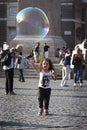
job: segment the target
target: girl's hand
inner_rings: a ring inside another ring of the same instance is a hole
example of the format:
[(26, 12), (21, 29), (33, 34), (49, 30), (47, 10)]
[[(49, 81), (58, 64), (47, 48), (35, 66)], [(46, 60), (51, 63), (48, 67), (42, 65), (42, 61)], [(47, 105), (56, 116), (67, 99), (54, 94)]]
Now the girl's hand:
[(34, 69), (39, 73), (40, 72), (39, 68), (35, 65), (35, 62), (33, 58), (30, 58), (29, 61)]

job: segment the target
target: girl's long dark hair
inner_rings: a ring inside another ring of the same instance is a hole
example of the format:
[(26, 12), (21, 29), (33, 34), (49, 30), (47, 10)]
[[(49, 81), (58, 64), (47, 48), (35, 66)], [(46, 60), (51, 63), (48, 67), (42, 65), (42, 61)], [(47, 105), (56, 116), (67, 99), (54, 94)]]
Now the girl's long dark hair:
[(51, 60), (48, 58), (43, 58), (40, 63), (40, 67), (39, 65), (40, 69), (42, 69), (42, 63), (44, 60), (48, 62), (49, 64), (49, 69), (47, 70), (54, 70), (53, 64)]

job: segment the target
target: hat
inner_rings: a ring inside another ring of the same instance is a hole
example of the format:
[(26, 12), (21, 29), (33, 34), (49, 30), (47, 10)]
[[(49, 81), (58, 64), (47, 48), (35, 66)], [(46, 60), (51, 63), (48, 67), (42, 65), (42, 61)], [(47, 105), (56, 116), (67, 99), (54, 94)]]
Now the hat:
[(5, 43), (3, 45), (3, 50), (8, 50), (9, 49), (9, 45)]

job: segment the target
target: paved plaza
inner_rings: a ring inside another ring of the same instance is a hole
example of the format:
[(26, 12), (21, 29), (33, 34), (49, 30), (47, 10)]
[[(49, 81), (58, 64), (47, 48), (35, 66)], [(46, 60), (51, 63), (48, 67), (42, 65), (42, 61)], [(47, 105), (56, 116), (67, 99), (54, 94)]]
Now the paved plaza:
[(78, 87), (80, 86), (74, 87), (73, 86), (73, 80), (69, 80), (69, 86), (67, 87), (60, 87), (60, 84), (61, 80), (59, 80), (55, 81), (51, 80), (52, 91), (51, 96), (49, 110), (49, 115), (47, 116), (38, 116), (37, 111), (38, 111), (38, 107), (37, 94), (38, 93), (37, 89), (38, 83), (38, 79), (26, 79), (26, 81), (25, 83), (19, 82), (17, 78), (14, 79), (14, 90), (16, 93), (16, 95), (5, 95), (5, 91), (4, 86), (5, 79), (4, 78), (0, 78), (0, 130), (87, 130), (87, 81), (84, 81), (84, 87)]

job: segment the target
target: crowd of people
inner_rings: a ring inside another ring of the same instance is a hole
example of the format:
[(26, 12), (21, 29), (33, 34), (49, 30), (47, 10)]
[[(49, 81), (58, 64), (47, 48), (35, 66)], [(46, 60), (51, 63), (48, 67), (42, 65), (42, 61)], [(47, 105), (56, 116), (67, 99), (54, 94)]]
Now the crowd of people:
[[(17, 68), (19, 71), (19, 81), (21, 82), (25, 82), (25, 79), (23, 73), (24, 68), (30, 63), (35, 70), (39, 73), (40, 77), (39, 76), (38, 91), (38, 101), (39, 109), (38, 114), (41, 115), (44, 113), (46, 115), (50, 114), (49, 113), (49, 104), (51, 92), (51, 88), (50, 81), (51, 79), (56, 80), (57, 78), (57, 73), (56, 73), (52, 62), (49, 58), (49, 51), (48, 51), (50, 47), (49, 47), (46, 42), (43, 49), (43, 55), (41, 54), (40, 47), (40, 43), (37, 43), (37, 44), (34, 49), (35, 50), (32, 50), (29, 56), (25, 57), (22, 52), (23, 48), (24, 47), (20, 44), (19, 44), (14, 48), (10, 48), (8, 44), (4, 42), (3, 47), (0, 52), (0, 60), (2, 64), (3, 68), (3, 69), (5, 72), (6, 81), (5, 82), (5, 87), (6, 95), (11, 94), (9, 95), (14, 95), (16, 94), (13, 89), (14, 75), (14, 68)], [(64, 47), (58, 50), (59, 52), (58, 57), (59, 55), (60, 63), (58, 64), (62, 65), (64, 70), (65, 74), (61, 82), (60, 86), (63, 87), (68, 85), (67, 83), (70, 72), (71, 74), (71, 72), (72, 67), (74, 71), (73, 76), (74, 86), (75, 88), (77, 84), (79, 81), (80, 86), (83, 86), (83, 73), (85, 66), (87, 66), (81, 49), (78, 47), (72, 52), (73, 51), (69, 48), (66, 48)], [(37, 67), (35, 63), (36, 63), (39, 62), (39, 66)]]
[(13, 90), (13, 86), (14, 72), (14, 68), (18, 69), (19, 73), (19, 79), (17, 79), (21, 82), (25, 82), (24, 73), (25, 72), (23, 72), (26, 67), (29, 67), (29, 59), (32, 58), (33, 58), (35, 63), (36, 63), (40, 62), (41, 58), (48, 58), (48, 48), (50, 48), (46, 43), (44, 44), (43, 53), (41, 56), (40, 44), (39, 42), (36, 44), (34, 48), (31, 52), (29, 56), (25, 57), (22, 52), (23, 50), (23, 46), (20, 44), (19, 44), (14, 48), (11, 47), (11, 49), (8, 43), (6, 41), (5, 43), (4, 41), (3, 46), (4, 47), (0, 48), (0, 64), (5, 72), (6, 79), (5, 86), (6, 94), (10, 93), (10, 95), (14, 95), (15, 94)]
[(30, 53), (30, 56), (29, 54), (28, 58), (33, 57), (34, 59), (34, 60), (35, 63), (39, 63), (42, 58), (48, 58), (49, 54), (49, 51), (48, 51), (50, 47), (50, 46), (47, 45), (47, 43), (44, 43), (44, 46), (42, 51), (40, 47), (40, 42), (38, 42), (35, 46)]
[(79, 82), (80, 87), (81, 86), (83, 86), (83, 73), (84, 69), (87, 65), (86, 60), (85, 62), (84, 56), (81, 49), (80, 50), (79, 46), (76, 46), (73, 51), (69, 48), (67, 48), (63, 47), (63, 48), (59, 50), (59, 53), (60, 63), (58, 64), (63, 65), (63, 69), (64, 73), (65, 73), (63, 79), (62, 77), (61, 85), (62, 87), (67, 86), (68, 86), (67, 81), (69, 78), (69, 76), (73, 69), (73, 78), (74, 82), (73, 86), (76, 87)]

